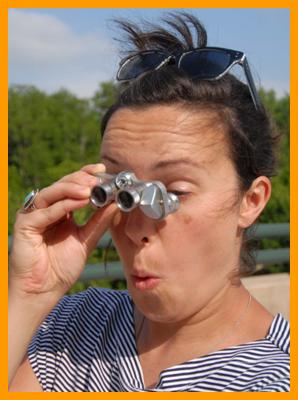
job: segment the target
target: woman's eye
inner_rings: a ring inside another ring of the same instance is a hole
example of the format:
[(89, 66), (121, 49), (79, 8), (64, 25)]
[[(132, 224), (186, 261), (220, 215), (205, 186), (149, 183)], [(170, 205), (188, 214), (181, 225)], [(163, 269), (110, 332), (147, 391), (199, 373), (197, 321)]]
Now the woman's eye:
[(173, 190), (168, 190), (169, 192), (175, 194), (175, 195), (180, 197), (188, 194), (188, 192), (177, 191)]

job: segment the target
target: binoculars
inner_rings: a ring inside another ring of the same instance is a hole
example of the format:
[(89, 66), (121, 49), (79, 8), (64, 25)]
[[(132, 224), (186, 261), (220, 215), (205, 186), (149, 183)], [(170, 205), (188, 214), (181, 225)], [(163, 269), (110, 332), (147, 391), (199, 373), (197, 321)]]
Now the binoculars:
[(98, 208), (103, 207), (115, 200), (120, 209), (124, 212), (129, 212), (137, 207), (149, 218), (160, 220), (164, 218), (169, 214), (175, 212), (179, 206), (179, 198), (174, 194), (168, 192), (162, 182), (158, 181), (147, 182), (138, 180), (132, 172), (124, 171), (114, 175), (103, 173), (97, 175), (100, 181), (99, 185), (92, 188), (90, 199), (91, 204)]

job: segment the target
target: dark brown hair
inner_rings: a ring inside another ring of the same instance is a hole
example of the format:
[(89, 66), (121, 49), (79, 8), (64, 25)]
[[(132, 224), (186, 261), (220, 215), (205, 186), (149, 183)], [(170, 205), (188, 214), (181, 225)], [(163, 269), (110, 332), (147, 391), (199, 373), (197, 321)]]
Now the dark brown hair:
[[(225, 124), (230, 154), (239, 178), (239, 185), (242, 192), (247, 191), (255, 178), (262, 175), (270, 177), (274, 174), (276, 165), (275, 148), (277, 141), (277, 136), (274, 132), (272, 123), (264, 107), (256, 110), (247, 85), (229, 73), (217, 81), (195, 80), (174, 65), (167, 65), (155, 71), (151, 71), (127, 83), (118, 85), (118, 97), (114, 105), (107, 111), (102, 120), (101, 132), (103, 136), (108, 122), (115, 111), (123, 107), (138, 108), (143, 109), (151, 105), (162, 104), (179, 104), (196, 109), (209, 109)], [(178, 53), (207, 45), (207, 33), (201, 22), (191, 14), (180, 12), (170, 14), (162, 21), (166, 27), (147, 23), (141, 26), (125, 20), (117, 20), (116, 23), (124, 30), (126, 37), (122, 42), (130, 46), (127, 53), (149, 50), (165, 50)], [(254, 271), (255, 263), (251, 253), (245, 250), (247, 242), (244, 236), (241, 259), (242, 263), (240, 274), (246, 275)]]

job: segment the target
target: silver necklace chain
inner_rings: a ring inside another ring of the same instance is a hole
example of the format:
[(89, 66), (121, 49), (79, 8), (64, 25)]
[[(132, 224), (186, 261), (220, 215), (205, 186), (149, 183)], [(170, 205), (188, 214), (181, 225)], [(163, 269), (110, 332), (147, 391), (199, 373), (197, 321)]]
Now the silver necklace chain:
[(213, 345), (214, 348), (214, 346), (216, 347), (220, 345), (220, 343), (223, 343), (232, 336), (235, 332), (235, 331), (239, 326), (243, 320), (248, 311), (249, 310), (252, 298), (251, 294), (249, 292), (249, 297), (245, 308), (243, 312), (237, 320), (235, 321), (227, 334)]

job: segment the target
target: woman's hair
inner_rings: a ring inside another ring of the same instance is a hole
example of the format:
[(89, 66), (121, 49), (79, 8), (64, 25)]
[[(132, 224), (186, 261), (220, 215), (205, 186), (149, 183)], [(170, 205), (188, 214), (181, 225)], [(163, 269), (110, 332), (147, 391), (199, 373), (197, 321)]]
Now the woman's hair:
[[(143, 109), (148, 106), (162, 104), (180, 104), (185, 107), (189, 107), (194, 110), (206, 110), (225, 126), (229, 152), (239, 178), (239, 185), (241, 193), (247, 191), (255, 178), (262, 175), (270, 177), (274, 174), (276, 164), (275, 147), (277, 140), (271, 121), (264, 107), (256, 111), (248, 86), (229, 73), (219, 80), (195, 80), (174, 65), (166, 65), (159, 69), (148, 72), (127, 83), (123, 83), (118, 86), (118, 96), (115, 103), (107, 111), (103, 117), (101, 127), (102, 137), (109, 120), (116, 110), (126, 107)], [(207, 33), (201, 22), (191, 14), (180, 12), (169, 14), (162, 22), (169, 28), (145, 22), (142, 27), (126, 20), (115, 20), (125, 33), (125, 38), (121, 43), (131, 46), (127, 50), (127, 54), (148, 50), (164, 50), (175, 53), (182, 52), (207, 45)], [(247, 241), (244, 236), (242, 250), (240, 275), (247, 275), (253, 272), (255, 268), (255, 262), (250, 252), (246, 249)]]

